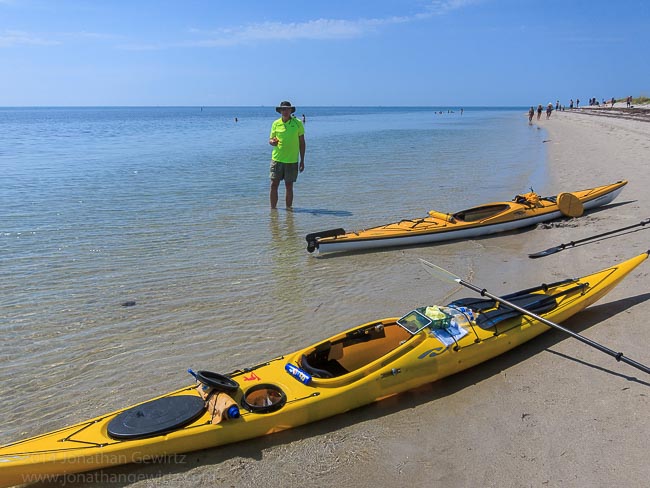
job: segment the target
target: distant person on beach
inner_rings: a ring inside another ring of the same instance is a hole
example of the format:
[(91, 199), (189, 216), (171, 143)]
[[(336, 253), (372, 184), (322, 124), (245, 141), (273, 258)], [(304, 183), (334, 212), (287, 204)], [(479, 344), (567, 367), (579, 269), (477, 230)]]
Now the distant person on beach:
[(579, 107), (580, 100), (578, 99), (576, 99), (576, 108), (580, 108)]
[(273, 148), (270, 169), (271, 186), (270, 191), (270, 203), (271, 209), (276, 209), (278, 200), (278, 189), (280, 181), (284, 180), (286, 193), (285, 200), (287, 209), (291, 209), (293, 201), (293, 186), (298, 177), (298, 173), (304, 171), (304, 160), (306, 147), (304, 135), (304, 124), (293, 115), (296, 109), (289, 101), (283, 101), (276, 108), (276, 112), (280, 113), (281, 117), (273, 122), (269, 138), (269, 143)]
[(570, 102), (570, 109), (573, 109), (573, 105), (574, 105), (573, 99), (571, 99)]
[(555, 111), (559, 110), (560, 107), (559, 100), (556, 100), (555, 110), (557, 110)]
[(626, 104), (627, 108), (631, 108), (632, 96), (628, 96), (626, 100)]
[(305, 114), (302, 114), (302, 120), (303, 124), (306, 123), (306, 119)]
[(529, 123), (529, 125), (532, 125), (532, 120), (534, 116), (535, 112), (535, 110), (533, 106), (531, 106), (528, 113)]
[(546, 118), (547, 120), (550, 119), (551, 114), (553, 109), (552, 103), (550, 103), (547, 105), (546, 112)]
[(540, 120), (541, 115), (543, 110), (543, 108), (541, 104), (539, 104), (537, 108), (537, 120)]

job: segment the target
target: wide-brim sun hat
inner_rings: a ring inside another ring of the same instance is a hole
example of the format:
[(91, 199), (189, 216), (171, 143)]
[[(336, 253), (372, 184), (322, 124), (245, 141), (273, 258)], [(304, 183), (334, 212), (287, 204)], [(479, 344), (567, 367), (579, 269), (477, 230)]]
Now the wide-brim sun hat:
[(276, 112), (281, 113), (282, 109), (286, 108), (290, 108), (292, 114), (295, 113), (296, 109), (289, 101), (282, 101), (276, 108)]

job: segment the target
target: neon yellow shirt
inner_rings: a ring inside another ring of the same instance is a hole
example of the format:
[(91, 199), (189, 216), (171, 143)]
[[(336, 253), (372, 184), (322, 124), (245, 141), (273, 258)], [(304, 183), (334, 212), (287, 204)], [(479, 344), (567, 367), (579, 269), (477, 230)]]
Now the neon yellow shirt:
[(278, 138), (278, 145), (273, 147), (272, 160), (284, 163), (297, 163), (299, 160), (299, 136), (304, 135), (304, 127), (301, 121), (293, 117), (285, 123), (281, 118), (274, 121), (271, 128), (270, 139), (274, 137)]

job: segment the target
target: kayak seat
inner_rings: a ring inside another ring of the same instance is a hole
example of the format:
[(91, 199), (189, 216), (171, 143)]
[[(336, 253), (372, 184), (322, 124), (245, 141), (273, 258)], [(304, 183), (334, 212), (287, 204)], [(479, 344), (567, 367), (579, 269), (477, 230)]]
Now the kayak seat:
[(344, 368), (335, 360), (330, 360), (323, 364), (312, 365), (306, 355), (303, 355), (301, 359), (301, 368), (314, 377), (319, 378), (332, 378), (346, 374), (348, 371)]
[(318, 378), (332, 378), (335, 376), (327, 370), (318, 368), (309, 364), (308, 360), (306, 355), (302, 355), (301, 362), (301, 366), (303, 370), (304, 370), (312, 376)]
[[(500, 304), (498, 308), (479, 313), (475, 321), (478, 326), (484, 329), (488, 329), (495, 328), (497, 324), (509, 319), (523, 315), (520, 311), (512, 309), (506, 305)], [(520, 297), (512, 301), (512, 302), (528, 311), (539, 315), (554, 309), (557, 305), (557, 301), (554, 297), (540, 294), (531, 294), (531, 295)]]

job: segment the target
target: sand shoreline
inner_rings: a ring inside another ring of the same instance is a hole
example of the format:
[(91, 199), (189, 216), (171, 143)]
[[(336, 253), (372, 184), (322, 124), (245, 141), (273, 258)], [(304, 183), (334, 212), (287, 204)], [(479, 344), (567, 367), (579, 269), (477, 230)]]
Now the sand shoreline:
[[(482, 412), (501, 416), (510, 414), (512, 422), (516, 420), (517, 402), (530, 405), (531, 411), (522, 412), (521, 424), (535, 423), (527, 427), (509, 428), (499, 434), (500, 443), (508, 443), (512, 452), (521, 454), (518, 462), (488, 483), (497, 486), (647, 486), (650, 470), (644, 456), (650, 432), (648, 416), (648, 379), (639, 371), (615, 362), (611, 357), (551, 331), (558, 342), (546, 350), (503, 372), (503, 381), (514, 373), (522, 383), (507, 392), (509, 402), (506, 409), (493, 408)], [(650, 123), (625, 117), (597, 116), (598, 112), (585, 110), (554, 113), (549, 121), (544, 118), (535, 124), (547, 131), (550, 186), (560, 191), (589, 187), (625, 179), (630, 180), (624, 191), (610, 208), (593, 212), (575, 221), (564, 221), (549, 228), (541, 227), (524, 236), (530, 243), (529, 253), (637, 223), (649, 217), (648, 213), (650, 174), (646, 168), (650, 153)], [(645, 364), (650, 364), (650, 330), (647, 323), (650, 293), (649, 270), (642, 267), (588, 311), (568, 322), (578, 332), (585, 326), (585, 335)], [(582, 274), (634, 256), (650, 249), (650, 233), (643, 227), (637, 231), (577, 247), (522, 265), (526, 270), (542, 265), (539, 272), (561, 276)], [(528, 430), (527, 434), (507, 442), (508, 432), (522, 434)], [(498, 386), (499, 381), (495, 378), (488, 381)]]

